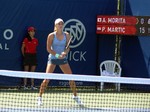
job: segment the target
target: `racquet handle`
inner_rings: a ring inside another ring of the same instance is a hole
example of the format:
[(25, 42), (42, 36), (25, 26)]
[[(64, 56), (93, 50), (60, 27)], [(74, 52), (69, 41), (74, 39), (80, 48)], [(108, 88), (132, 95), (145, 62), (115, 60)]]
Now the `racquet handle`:
[(71, 42), (72, 38), (70, 38), (67, 44), (66, 49), (68, 49)]

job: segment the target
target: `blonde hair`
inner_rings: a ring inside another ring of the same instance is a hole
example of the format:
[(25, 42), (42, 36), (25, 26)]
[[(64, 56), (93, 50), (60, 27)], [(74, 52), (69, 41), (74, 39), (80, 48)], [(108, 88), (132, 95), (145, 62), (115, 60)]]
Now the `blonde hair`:
[(55, 25), (54, 26), (54, 31), (57, 31), (57, 29)]

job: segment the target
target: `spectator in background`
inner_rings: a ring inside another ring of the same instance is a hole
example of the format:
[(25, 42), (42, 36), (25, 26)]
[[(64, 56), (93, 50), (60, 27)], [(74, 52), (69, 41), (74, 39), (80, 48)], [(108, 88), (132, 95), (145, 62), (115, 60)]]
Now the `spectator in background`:
[[(21, 48), (22, 53), (24, 60), (23, 58), (24, 71), (33, 72), (35, 71), (37, 64), (37, 60), (36, 55), (37, 53), (38, 39), (34, 37), (35, 35), (35, 28), (33, 27), (28, 27), (27, 31), (28, 31), (27, 35), (24, 39), (22, 43), (22, 47)], [(24, 78), (24, 90), (28, 89), (27, 84), (27, 78)], [(34, 90), (38, 88), (34, 87), (34, 79), (31, 79), (31, 89)]]

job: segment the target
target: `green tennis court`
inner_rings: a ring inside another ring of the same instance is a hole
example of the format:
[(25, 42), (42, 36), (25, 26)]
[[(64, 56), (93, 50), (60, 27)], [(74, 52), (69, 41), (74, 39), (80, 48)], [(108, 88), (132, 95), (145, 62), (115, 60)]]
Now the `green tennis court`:
[(81, 99), (84, 103), (84, 107), (79, 107), (76, 103), (72, 98), (72, 93), (69, 88), (51, 88), (53, 89), (48, 89), (43, 96), (43, 106), (39, 107), (38, 108), (37, 103), (38, 91), (26, 90), (28, 91), (13, 89), (1, 89), (0, 92), (0, 108), (6, 111), (9, 107), (9, 110), (15, 110), (19, 109), (24, 110), (30, 109), (38, 111), (47, 109), (49, 110), (51, 109), (56, 111), (66, 109), (65, 111), (71, 109), (71, 111), (87, 111), (99, 112), (104, 111), (112, 111), (110, 110), (120, 111), (121, 109), (126, 110), (131, 110), (135, 111), (135, 110), (143, 112), (148, 112), (150, 109), (150, 104), (149, 100), (150, 96), (150, 93), (138, 92), (129, 92), (121, 91), (123, 92), (109, 91), (110, 90), (103, 92), (97, 91), (94, 89), (89, 89), (91, 88), (85, 89), (83, 88), (78, 90), (78, 94)]
[[(150, 112), (150, 93), (149, 89), (150, 81), (149, 79), (136, 78), (114, 77), (86, 76), (88, 75), (71, 75), (53, 74), (49, 75), (44, 73), (40, 73), (18, 72), (11, 72), (3, 71), (3, 75), (14, 77), (28, 77), (32, 76), (32, 78), (41, 79), (59, 80), (64, 81), (68, 81), (72, 80), (82, 82), (82, 86), (77, 85), (78, 96), (83, 103), (84, 105), (79, 107), (79, 103), (72, 98), (73, 93), (72, 92), (70, 88), (68, 83), (67, 83), (68, 85), (57, 86), (49, 85), (42, 97), (43, 106), (38, 106), (38, 102), (37, 102), (39, 90), (26, 90), (14, 88), (3, 88), (5, 89), (0, 88), (0, 112)], [(106, 83), (103, 90), (101, 90), (99, 86), (100, 82), (104, 82)], [(120, 91), (117, 90), (115, 84), (117, 83), (121, 83), (121, 87)], [(88, 85), (86, 86), (87, 81)]]

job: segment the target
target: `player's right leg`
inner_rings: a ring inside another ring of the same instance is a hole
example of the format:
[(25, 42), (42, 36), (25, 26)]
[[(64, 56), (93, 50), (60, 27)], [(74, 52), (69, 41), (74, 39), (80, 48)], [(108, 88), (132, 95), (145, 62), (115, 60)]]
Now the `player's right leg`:
[[(42, 95), (44, 92), (46, 88), (47, 87), (50, 80), (48, 79), (44, 79), (42, 83), (41, 84), (39, 92), (38, 102), (38, 106), (41, 106), (42, 104)], [(51, 64), (47, 64), (46, 73), (52, 73), (54, 70), (56, 66), (56, 65)]]
[(39, 92), (38, 102), (38, 106), (41, 106), (43, 104), (42, 101), (42, 95), (44, 92), (49, 82), (49, 81), (50, 80), (47, 79), (43, 80), (43, 82), (41, 84)]

